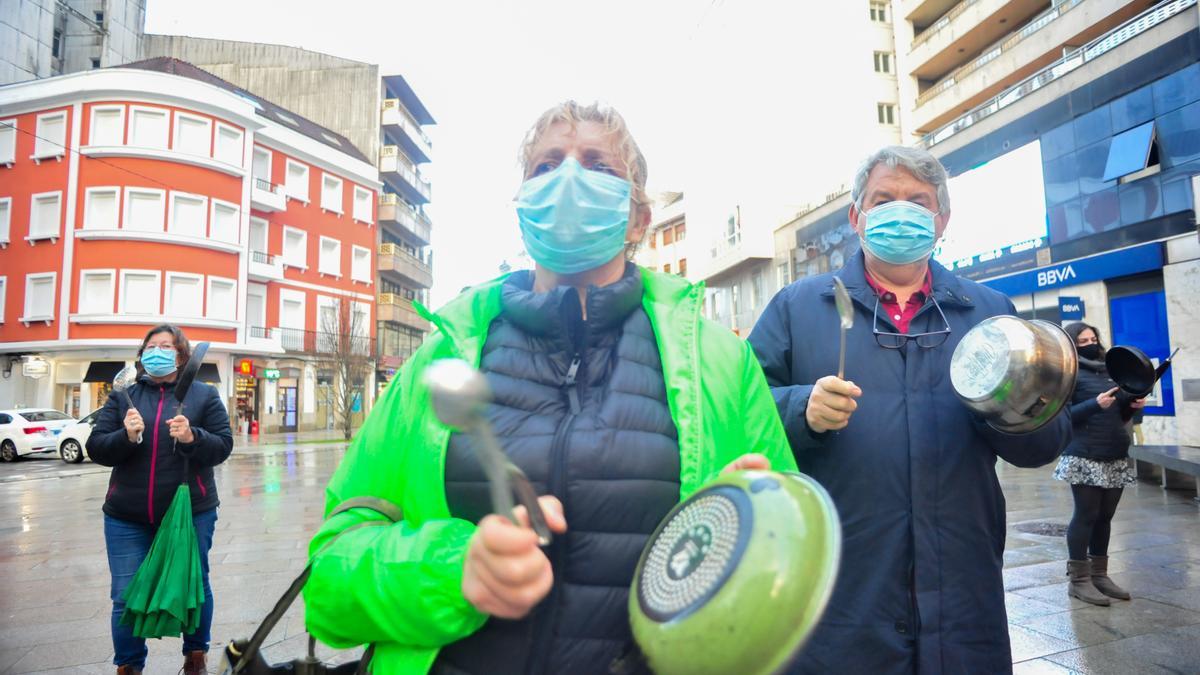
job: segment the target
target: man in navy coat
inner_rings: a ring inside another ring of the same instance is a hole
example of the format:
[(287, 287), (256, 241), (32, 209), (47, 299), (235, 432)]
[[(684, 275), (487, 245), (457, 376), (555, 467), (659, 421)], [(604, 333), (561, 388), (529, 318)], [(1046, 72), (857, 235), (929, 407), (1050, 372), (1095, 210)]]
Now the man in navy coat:
[[(800, 470), (820, 481), (834, 498), (843, 524), (844, 546), (839, 578), (825, 616), (794, 668), (796, 673), (1011, 673), (1011, 657), (1001, 572), (1005, 537), (1005, 501), (994, 469), (998, 458), (1020, 467), (1038, 467), (1055, 460), (1069, 439), (1070, 420), (1062, 414), (1034, 433), (1014, 437), (992, 430), (957, 399), (951, 386), (949, 364), (955, 347), (969, 329), (988, 317), (1016, 313), (1011, 302), (1000, 293), (954, 275), (929, 257), (950, 220), (946, 171), (935, 157), (923, 150), (892, 146), (873, 153), (856, 174), (849, 216), (862, 244), (839, 271), (798, 280), (775, 295), (749, 337), (770, 384)], [(856, 319), (847, 336), (845, 381), (838, 378), (839, 326), (831, 277), (839, 277), (852, 295)], [(996, 199), (1003, 199), (1003, 186), (997, 186)]]

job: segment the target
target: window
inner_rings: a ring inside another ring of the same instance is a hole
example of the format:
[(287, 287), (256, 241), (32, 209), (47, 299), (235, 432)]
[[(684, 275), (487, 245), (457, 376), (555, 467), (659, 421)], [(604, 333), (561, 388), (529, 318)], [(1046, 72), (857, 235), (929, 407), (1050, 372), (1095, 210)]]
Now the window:
[(80, 288), (78, 313), (83, 314), (97, 314), (112, 315), (114, 308), (115, 282), (115, 275), (113, 270), (82, 270), (80, 274)]
[(882, 124), (891, 125), (895, 125), (895, 108), (894, 104), (880, 103), (877, 106), (878, 123)]
[(766, 298), (765, 279), (764, 271), (760, 269), (753, 272), (751, 279), (751, 310), (761, 307)]
[(880, 2), (870, 2), (870, 17), (872, 21), (887, 23), (887, 15), (887, 7), (886, 3)]
[(171, 209), (168, 221), (168, 231), (175, 234), (199, 238), (205, 237), (207, 221), (207, 199), (201, 196), (182, 193), (171, 192)]
[(101, 60), (97, 57), (92, 57), (91, 60), (91, 65), (92, 69), (99, 69), (101, 66)]
[(129, 145), (139, 147), (167, 149), (168, 125), (167, 111), (160, 109), (136, 107), (131, 107), (131, 118), (129, 136)]
[(371, 264), (370, 249), (358, 246), (352, 246), (352, 260), (351, 279), (357, 281), (361, 281), (367, 283), (371, 283)]
[(307, 235), (304, 231), (284, 226), (283, 230), (284, 234), (283, 259), (285, 265), (301, 268), (307, 268)]
[(235, 244), (239, 242), (239, 207), (234, 204), (213, 199), (212, 206), (211, 223), (209, 237), (215, 240)]
[(6, 303), (7, 278), (4, 276), (0, 276), (0, 324), (4, 323)]
[(11, 230), (12, 198), (4, 198), (0, 200), (0, 244), (8, 244), (11, 240)]
[(118, 314), (132, 314), (151, 315), (160, 313), (161, 273), (157, 271), (139, 270), (124, 270), (120, 272), (121, 288), (118, 305)]
[(320, 242), (318, 269), (319, 273), (335, 276), (341, 276), (340, 257), (341, 245), (340, 241), (322, 236)]
[(286, 190), (287, 196), (305, 202), (309, 201), (309, 170), (307, 166), (293, 161), (289, 159), (287, 162), (286, 181)]
[(670, 274), (672, 269), (672, 265), (670, 263), (666, 263), (663, 267), (663, 272), (669, 274)]
[(54, 305), (56, 273), (39, 273), (26, 275), (25, 296), (25, 303), (22, 321), (48, 321), (54, 318)]
[(124, 106), (92, 107), (89, 140), (89, 145), (105, 146), (122, 145), (124, 141)]
[(266, 220), (251, 216), (249, 230), (249, 251), (256, 252), (266, 253), (268, 249), (268, 224)]
[(359, 186), (354, 186), (353, 218), (358, 221), (369, 223), (373, 223), (372, 212), (372, 192)]
[(190, 317), (198, 317), (203, 315), (203, 277), (199, 275), (167, 272), (166, 295), (164, 306), (164, 314), (169, 316)]
[(678, 262), (679, 272), (678, 270), (678, 275), (686, 277), (687, 273), (687, 262), (686, 258), (681, 258)]
[(95, 187), (86, 189), (83, 229), (97, 229), (114, 230), (119, 228), (119, 187)]
[(787, 286), (791, 283), (790, 274), (790, 267), (789, 263), (785, 262), (777, 265), (777, 275), (778, 285), (781, 289)]
[(674, 238), (676, 242), (682, 242), (686, 237), (686, 224), (680, 224), (674, 227)]
[(0, 164), (7, 164), (11, 166), (15, 161), (15, 154), (17, 127), (17, 119), (9, 119), (7, 120), (0, 120)]
[(874, 52), (874, 70), (878, 73), (891, 73), (891, 54), (887, 52)]
[(53, 29), (52, 36), (52, 56), (57, 59), (62, 59), (62, 41), (63, 33), (62, 29), (56, 27)]
[(1103, 181), (1107, 182), (1146, 169), (1149, 163), (1158, 164), (1154, 151), (1155, 123), (1151, 121), (1123, 132), (1113, 137), (1109, 149)]
[(214, 155), (214, 159), (239, 167), (243, 165), (243, 134), (241, 130), (218, 123)]
[(730, 287), (731, 295), (731, 310), (736, 321), (736, 315), (740, 314), (740, 283), (735, 283)]
[(183, 113), (175, 112), (175, 120), (173, 149), (178, 152), (206, 157), (210, 155), (212, 142), (211, 137), (212, 124), (210, 119)]
[(657, 232), (651, 232), (650, 236), (650, 240), (649, 244), (651, 249), (657, 249), (657, 242), (658, 236)]
[(206, 316), (211, 319), (215, 319), (231, 321), (236, 321), (237, 313), (236, 280), (209, 276), (208, 281), (208, 296)]
[(40, 193), (32, 195), (31, 204), (28, 240), (51, 239), (56, 239), (60, 237), (62, 213), (61, 203), (62, 199), (62, 192), (54, 192), (50, 193)]
[(94, 14), (96, 23), (103, 24), (105, 15), (104, 11), (95, 11)]
[(343, 213), (343, 181), (336, 177), (325, 174), (322, 180), (321, 209), (334, 212), (339, 214)]
[(60, 157), (65, 154), (66, 135), (66, 112), (61, 112), (38, 115), (37, 119), (34, 158)]
[(662, 233), (663, 241), (663, 245), (666, 246), (672, 244), (674, 241), (674, 232), (672, 228), (665, 228)]
[(164, 228), (165, 202), (164, 191), (145, 188), (126, 188), (125, 201), (125, 209), (123, 229), (156, 232), (162, 232)]
[(269, 150), (256, 146), (253, 153), (252, 168), (252, 178), (270, 183), (272, 178), (271, 174), (272, 154)]

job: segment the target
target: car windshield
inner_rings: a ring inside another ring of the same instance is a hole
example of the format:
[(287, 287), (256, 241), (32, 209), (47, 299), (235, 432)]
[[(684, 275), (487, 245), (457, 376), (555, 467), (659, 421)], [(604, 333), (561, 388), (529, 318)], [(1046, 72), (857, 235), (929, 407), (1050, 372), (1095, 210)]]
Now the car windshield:
[(22, 412), (20, 415), (30, 422), (40, 422), (55, 421), (72, 420), (73, 418), (58, 411), (50, 410), (46, 411), (32, 411)]

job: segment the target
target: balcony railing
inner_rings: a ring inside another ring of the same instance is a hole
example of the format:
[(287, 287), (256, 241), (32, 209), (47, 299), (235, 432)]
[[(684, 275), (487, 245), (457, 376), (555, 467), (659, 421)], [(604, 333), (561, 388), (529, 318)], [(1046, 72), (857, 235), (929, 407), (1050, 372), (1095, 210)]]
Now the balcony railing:
[(267, 328), (258, 326), (250, 326), (248, 329), (249, 338), (263, 340), (272, 339), (271, 330)]
[(253, 180), (251, 194), (252, 207), (259, 210), (272, 212), (285, 210), (286, 206), (286, 196), (282, 185), (273, 184), (267, 179), (256, 177)]
[(429, 183), (422, 179), (414, 167), (407, 160), (396, 145), (384, 145), (380, 151), (379, 169), (383, 174), (393, 173), (397, 174), (422, 198), (427, 202), (430, 198), (430, 188)]
[(383, 223), (394, 222), (408, 231), (424, 245), (428, 245), (431, 240), (431, 223), (425, 215), (392, 193), (381, 193), (379, 199), (379, 221)]
[(263, 251), (250, 250), (250, 263), (248, 267), (248, 274), (252, 279), (262, 281), (278, 281), (283, 279), (283, 263), (281, 258)]
[(417, 313), (412, 301), (398, 294), (388, 293), (380, 293), (377, 299), (377, 312), (378, 320), (395, 322), (416, 328), (422, 331), (430, 331), (430, 322)]
[(268, 265), (274, 265), (276, 261), (276, 256), (262, 251), (251, 251), (251, 256), (252, 262)]
[[(957, 69), (918, 96), (917, 105), (919, 106), (949, 89), (969, 75), (1044, 28), (1085, 0), (1063, 0), (1053, 7), (1032, 20), (1027, 24), (1007, 37), (1003, 41), (992, 46), (970, 62)], [(964, 4), (972, 4), (977, 0), (965, 0)]]
[[(1069, 54), (950, 123), (923, 137), (918, 145), (928, 148), (947, 139), (1000, 110), (1020, 100), (1079, 67), (1158, 25), (1186, 9), (1195, 5), (1198, 0), (1166, 0)], [(1083, 0), (1068, 0), (1055, 9), (1061, 9), (1068, 4), (1072, 6)]]
[(378, 252), (378, 263), (380, 272), (393, 272), (411, 281), (422, 288), (432, 287), (432, 273), (430, 265), (401, 247), (391, 243), (385, 243), (380, 245)]
[(386, 126), (393, 125), (401, 127), (419, 150), (428, 157), (432, 154), (432, 142), (418, 124), (403, 107), (398, 99), (384, 99), (381, 114), (381, 123)]
[(322, 331), (313, 331), (291, 328), (278, 327), (270, 329), (271, 338), (276, 339), (286, 352), (320, 356), (325, 355), (331, 357), (341, 354), (349, 354), (369, 356), (374, 354), (374, 339), (368, 336)]
[(925, 42), (938, 32), (948, 25), (968, 8), (980, 0), (964, 0), (953, 7), (945, 14), (939, 18), (931, 25), (913, 38), (913, 49)]

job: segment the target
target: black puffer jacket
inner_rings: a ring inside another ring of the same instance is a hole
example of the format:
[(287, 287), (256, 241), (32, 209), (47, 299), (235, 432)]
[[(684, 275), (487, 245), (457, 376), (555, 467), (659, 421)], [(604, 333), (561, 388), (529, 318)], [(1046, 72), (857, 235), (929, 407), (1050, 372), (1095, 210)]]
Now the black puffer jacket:
[[(527, 473), (539, 494), (553, 494), (562, 501), (569, 530), (547, 549), (555, 576), (551, 594), (525, 620), (509, 621), (493, 618), (473, 635), (442, 649), (433, 673), (602, 673), (632, 645), (627, 608), (628, 590), (639, 555), (649, 535), (679, 499), (679, 451), (654, 334), (642, 306), (641, 277), (631, 265), (621, 281), (587, 294), (587, 322), (582, 321), (578, 293), (564, 286), (547, 293), (533, 293), (530, 273), (513, 274), (504, 289), (502, 314), (490, 329), (480, 363), (497, 398), (487, 413), (509, 457)], [(490, 511), (488, 489), (467, 437), (453, 435), (447, 452), (445, 473), (447, 501), (454, 516), (476, 522)]]
[[(124, 428), (124, 418), (129, 407), (124, 395), (116, 391), (110, 393), (86, 444), (89, 457), (98, 464), (114, 467), (102, 511), (113, 517), (134, 522), (153, 524), (160, 522), (181, 481), (186, 480), (190, 488), (193, 514), (217, 508), (219, 502), (212, 468), (229, 458), (233, 443), (229, 418), (217, 390), (211, 386), (197, 382), (189, 389), (182, 414), (187, 417), (195, 438), (192, 444), (174, 444), (169, 432), (168, 422), (175, 414), (178, 403), (174, 396), (174, 383), (155, 384), (146, 376), (127, 391), (145, 423), (142, 442), (138, 444), (130, 441)], [(184, 476), (186, 456), (188, 476)]]
[(1131, 398), (1121, 390), (1116, 393), (1116, 401), (1107, 409), (1101, 409), (1096, 396), (1117, 386), (1109, 376), (1103, 363), (1080, 358), (1077, 380), (1070, 407), (1070, 414), (1073, 426), (1073, 439), (1063, 454), (1101, 460), (1122, 459), (1128, 457), (1128, 447), (1132, 443), (1125, 423), (1132, 417)]

